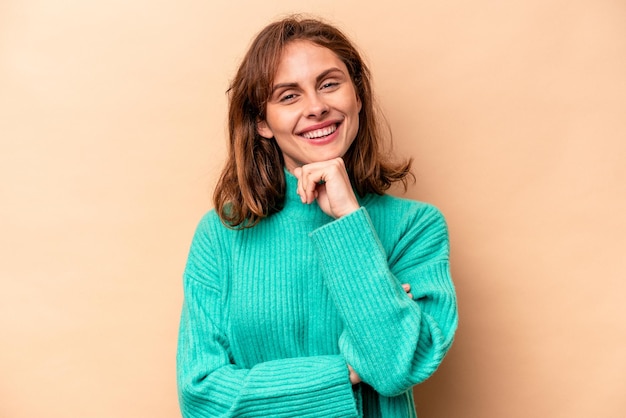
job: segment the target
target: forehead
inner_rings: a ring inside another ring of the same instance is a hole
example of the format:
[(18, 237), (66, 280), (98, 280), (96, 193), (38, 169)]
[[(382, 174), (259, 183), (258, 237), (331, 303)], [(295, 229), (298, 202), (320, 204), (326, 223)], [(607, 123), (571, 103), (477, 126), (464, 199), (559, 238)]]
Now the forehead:
[(276, 71), (273, 83), (292, 82), (304, 81), (309, 78), (313, 78), (325, 71), (332, 68), (336, 68), (348, 75), (347, 68), (341, 59), (331, 50), (327, 48), (305, 40), (297, 40), (289, 43), (285, 46), (280, 58)]

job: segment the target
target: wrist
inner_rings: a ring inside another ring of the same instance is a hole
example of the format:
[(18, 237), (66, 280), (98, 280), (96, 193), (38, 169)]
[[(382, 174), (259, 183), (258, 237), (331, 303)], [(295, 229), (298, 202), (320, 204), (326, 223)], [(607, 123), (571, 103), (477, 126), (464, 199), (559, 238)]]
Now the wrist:
[(360, 205), (357, 203), (353, 205), (352, 205), (337, 213), (336, 214), (336, 218), (334, 219), (339, 219), (345, 216), (347, 216), (355, 212), (360, 209)]

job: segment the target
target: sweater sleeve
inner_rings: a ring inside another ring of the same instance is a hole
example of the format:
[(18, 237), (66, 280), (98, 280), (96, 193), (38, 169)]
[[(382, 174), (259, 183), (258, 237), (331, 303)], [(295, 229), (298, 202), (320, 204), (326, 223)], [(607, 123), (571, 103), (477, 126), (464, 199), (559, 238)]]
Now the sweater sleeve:
[(264, 417), (268, 416), (283, 417), (293, 416), (316, 417), (320, 416), (353, 417), (357, 415), (356, 404), (348, 376), (346, 361), (341, 355), (320, 356), (274, 360), (258, 364), (249, 369), (239, 367), (234, 361), (229, 345), (229, 338), (224, 328), (224, 300), (220, 283), (220, 255), (211, 241), (210, 224), (205, 217), (195, 234), (184, 275), (184, 299), (180, 325), (177, 358), (177, 375), (180, 407), (183, 417)]
[[(383, 396), (397, 396), (429, 377), (440, 364), (452, 343), (457, 324), (456, 296), (449, 272), (449, 247), (446, 223), (440, 212), (432, 206), (425, 206), (413, 214), (407, 226), (399, 222), (392, 227), (406, 229), (387, 256), (366, 208), (362, 208), (353, 213), (321, 227), (311, 234), (324, 272), (326, 285), (345, 324), (345, 329), (340, 339), (340, 348), (347, 361), (361, 377), (367, 383)], [(413, 299), (408, 298), (401, 285), (409, 282)]]

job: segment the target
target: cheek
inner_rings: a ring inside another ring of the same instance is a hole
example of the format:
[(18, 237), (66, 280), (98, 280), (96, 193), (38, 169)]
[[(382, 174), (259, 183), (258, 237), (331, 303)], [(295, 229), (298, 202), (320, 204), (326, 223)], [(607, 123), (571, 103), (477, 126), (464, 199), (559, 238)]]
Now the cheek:
[(268, 123), (272, 128), (276, 132), (291, 132), (294, 128), (297, 120), (296, 112), (283, 110), (268, 113), (267, 118)]
[(353, 103), (353, 114), (355, 122), (357, 126), (359, 125), (359, 121), (361, 116), (360, 113), (362, 109), (362, 104), (361, 100), (357, 96), (356, 100)]

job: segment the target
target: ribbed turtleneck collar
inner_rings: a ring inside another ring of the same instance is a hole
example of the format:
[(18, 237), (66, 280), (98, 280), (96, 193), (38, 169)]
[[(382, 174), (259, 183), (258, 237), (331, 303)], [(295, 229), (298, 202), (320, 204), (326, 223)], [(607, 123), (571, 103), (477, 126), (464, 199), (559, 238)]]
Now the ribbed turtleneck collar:
[(285, 203), (293, 201), (298, 201), (296, 202), (301, 203), (300, 197), (297, 193), (297, 189), (298, 179), (290, 172), (284, 166), (283, 170), (285, 175), (286, 186), (285, 197)]
[(325, 223), (333, 219), (333, 218), (325, 214), (317, 204), (316, 202), (309, 204), (302, 203), (301, 199), (297, 192), (298, 179), (284, 167), (284, 172), (286, 185), (284, 206), (280, 213), (284, 216), (297, 219)]

